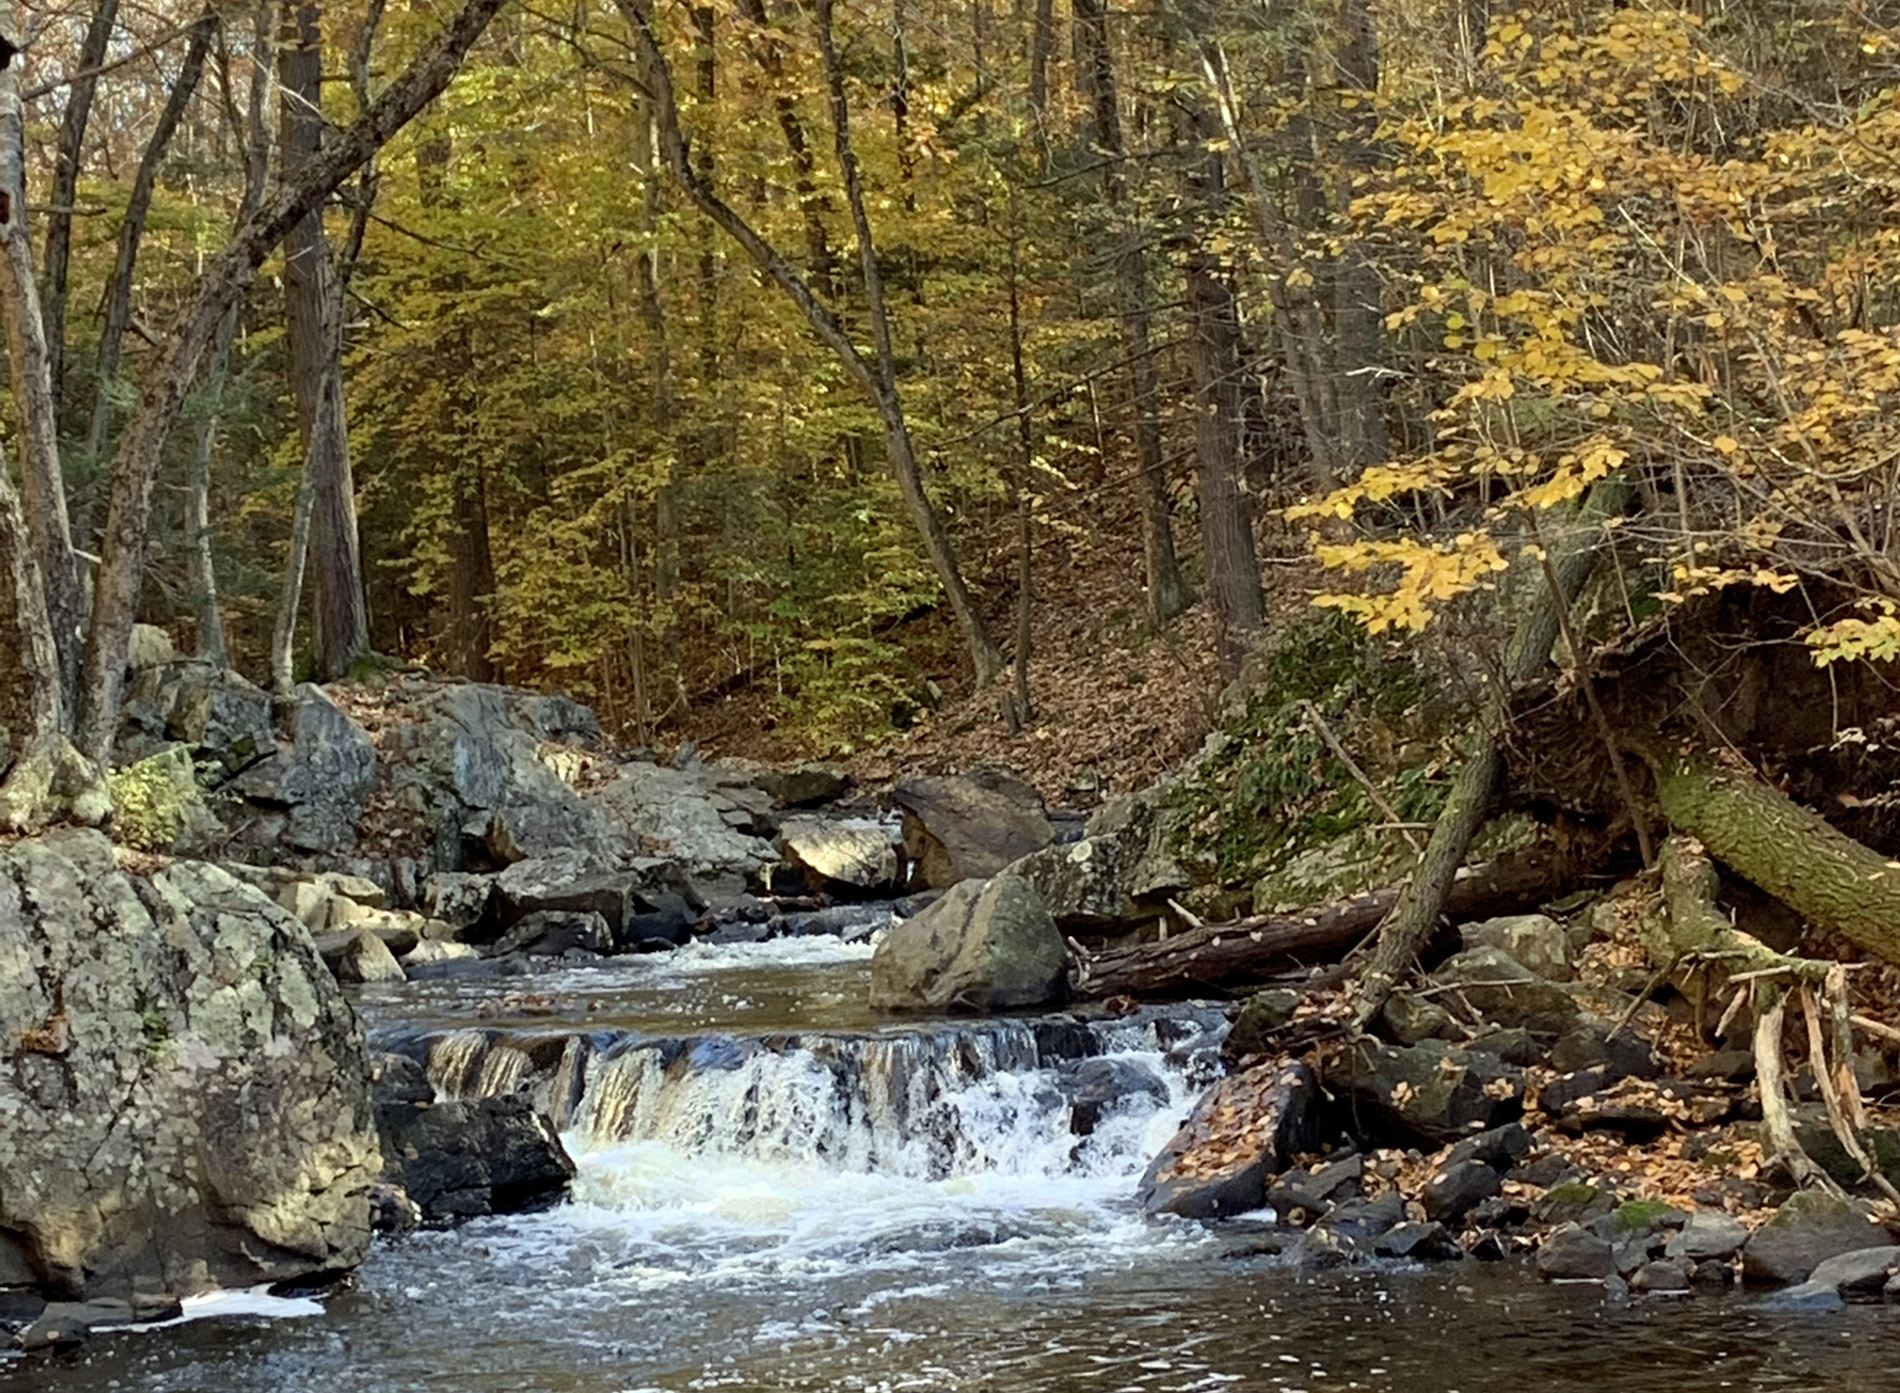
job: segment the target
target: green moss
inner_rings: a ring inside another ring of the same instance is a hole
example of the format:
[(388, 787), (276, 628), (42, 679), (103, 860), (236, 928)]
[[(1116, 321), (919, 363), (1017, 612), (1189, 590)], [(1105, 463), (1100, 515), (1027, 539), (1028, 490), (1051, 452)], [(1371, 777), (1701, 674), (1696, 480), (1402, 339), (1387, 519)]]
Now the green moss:
[(1425, 822), (1435, 816), (1448, 783), (1439, 751), (1432, 744), (1405, 741), (1422, 724), (1420, 709), (1434, 685), (1410, 647), (1369, 639), (1352, 620), (1327, 612), (1307, 619), (1290, 631), (1250, 676), (1252, 693), (1244, 710), (1224, 731), (1225, 741), (1174, 794), (1177, 818), (1176, 851), (1210, 861), (1223, 884), (1249, 883), (1291, 866), (1299, 858), (1350, 838), (1342, 852), (1326, 852), (1287, 879), (1300, 890), (1349, 891), (1386, 876), (1389, 858), (1406, 848), (1395, 832), (1368, 830), (1390, 819), (1317, 731), (1308, 712), (1315, 709), (1402, 820)]
[(1623, 1202), (1612, 1213), (1612, 1225), (1618, 1233), (1629, 1235), (1651, 1232), (1665, 1219), (1680, 1212), (1661, 1199), (1638, 1199)]
[(1546, 1193), (1545, 1204), (1551, 1206), (1586, 1206), (1596, 1201), (1601, 1196), (1596, 1187), (1585, 1181), (1569, 1181), (1553, 1187)]

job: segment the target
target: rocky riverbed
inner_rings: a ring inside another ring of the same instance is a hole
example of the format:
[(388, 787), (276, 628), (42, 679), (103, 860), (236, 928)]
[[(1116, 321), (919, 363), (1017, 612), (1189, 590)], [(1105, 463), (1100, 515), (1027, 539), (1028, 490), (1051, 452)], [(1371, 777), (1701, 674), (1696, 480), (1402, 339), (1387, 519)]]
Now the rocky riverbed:
[[(160, 658), (138, 672), (127, 746), (143, 754), (138, 850), (67, 832), (8, 847), (0, 883), (0, 948), (16, 965), (0, 1009), (13, 1048), (1, 1084), (9, 1180), (0, 1193), (0, 1316), (23, 1346), (56, 1350), (225, 1286), (324, 1282), (363, 1261), (372, 1226), (394, 1235), (554, 1206), (588, 1180), (588, 1147), (640, 1139), (681, 1079), (750, 1077), (753, 1089), (670, 1145), (682, 1156), (752, 1144), (763, 1092), (825, 1075), (827, 1107), (913, 1129), (868, 1149), (841, 1142), (817, 1159), (846, 1171), (949, 1145), (942, 1179), (976, 1163), (957, 1144), (978, 1097), (1031, 1130), (1039, 1174), (1067, 1174), (1105, 1117), (1123, 1117), (1111, 1167), (1089, 1170), (1091, 1205), (1295, 1274), (1385, 1263), (1505, 1262), (1546, 1281), (1589, 1281), (1612, 1302), (1764, 1286), (1806, 1309), (1900, 1297), (1900, 1250), (1860, 1160), (1830, 1144), (1829, 1097), (1794, 1100), (1798, 1135), (1831, 1176), (1796, 1193), (1766, 1165), (1749, 1028), (1644, 957), (1641, 880), (1543, 912), (1474, 922), (1363, 1034), (1322, 1029), (1336, 975), (1289, 961), (1217, 1006), (1096, 1001), (1057, 1015), (1096, 949), (1192, 924), (1197, 871), (1177, 856), (1164, 794), (1118, 798), (1082, 819), (1000, 772), (914, 778), (866, 795), (826, 765), (787, 770), (621, 755), (577, 703), (496, 688), (398, 681), (376, 691), (303, 689), (275, 708), (235, 677)], [(1154, 1051), (1205, 1031), (1211, 1009), (1221, 1030), (1163, 1068), (1100, 1046), (1131, 1011)], [(859, 975), (845, 995), (791, 969), (797, 942), (836, 944)], [(610, 984), (657, 974), (695, 1021), (638, 1015)], [(773, 1028), (717, 1043), (706, 1032), (754, 1000), (775, 1002)], [(1855, 1059), (1858, 1085), (1876, 1099), (1893, 1075), (1877, 1032)], [(1028, 1033), (940, 1025), (955, 1013), (1028, 1012)], [(1900, 1154), (1877, 1101), (1865, 1121), (1876, 1170)], [(1010, 1172), (1007, 1145), (990, 1140), (975, 1173)], [(718, 975), (750, 952), (778, 965), (742, 979)], [(386, 1023), (366, 1042), (350, 1001)], [(602, 1098), (615, 1118), (648, 1118), (606, 1138)], [(932, 1074), (938, 1057), (976, 1061), (962, 1074)], [(747, 984), (700, 998), (686, 983)], [(73, 935), (105, 927), (98, 953)]]

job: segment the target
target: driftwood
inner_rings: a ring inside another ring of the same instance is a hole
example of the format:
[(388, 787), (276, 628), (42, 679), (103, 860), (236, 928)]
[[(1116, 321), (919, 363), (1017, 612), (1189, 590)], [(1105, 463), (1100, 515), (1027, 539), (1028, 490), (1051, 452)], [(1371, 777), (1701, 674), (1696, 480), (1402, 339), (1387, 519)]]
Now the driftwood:
[[(1290, 913), (1256, 916), (1225, 924), (1203, 924), (1159, 941), (1086, 955), (1078, 952), (1071, 971), (1072, 990), (1076, 996), (1098, 998), (1114, 996), (1163, 997), (1249, 985), (1293, 957), (1342, 952), (1376, 928), (1398, 901), (1402, 889), (1394, 886)], [(1444, 913), (1457, 917), (1485, 917), (1528, 910), (1570, 886), (1583, 868), (1576, 857), (1544, 848), (1505, 856), (1459, 872), (1446, 897)]]

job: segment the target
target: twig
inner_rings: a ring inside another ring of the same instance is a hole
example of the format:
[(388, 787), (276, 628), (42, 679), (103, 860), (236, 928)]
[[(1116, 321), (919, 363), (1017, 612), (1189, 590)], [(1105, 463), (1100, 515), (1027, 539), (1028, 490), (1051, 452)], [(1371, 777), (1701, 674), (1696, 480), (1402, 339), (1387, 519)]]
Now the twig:
[(1849, 1018), (1852, 1025), (1877, 1038), (1891, 1042), (1900, 1043), (1900, 1030), (1860, 1014), (1852, 1014)]
[(1191, 929), (1200, 929), (1205, 927), (1204, 921), (1183, 906), (1175, 898), (1167, 898), (1166, 903)]
[(1361, 785), (1380, 812), (1388, 819), (1387, 825), (1398, 831), (1416, 856), (1422, 855), (1423, 848), (1410, 829), (1416, 824), (1406, 823), (1342, 744), (1311, 700), (1301, 702), (1304, 715), (1315, 732), (1347, 770)]
[(1679, 964), (1673, 959), (1669, 964), (1655, 973), (1644, 988), (1635, 998), (1604, 1037), (1606, 1042), (1612, 1039), (1629, 1026), (1635, 1014)]

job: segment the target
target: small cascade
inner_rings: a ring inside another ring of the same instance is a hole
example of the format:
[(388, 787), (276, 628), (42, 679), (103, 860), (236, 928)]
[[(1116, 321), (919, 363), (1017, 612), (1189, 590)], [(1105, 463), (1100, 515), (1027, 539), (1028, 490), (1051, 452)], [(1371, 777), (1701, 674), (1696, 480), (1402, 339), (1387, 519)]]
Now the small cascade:
[[(1149, 1014), (1089, 1023), (1068, 1016), (994, 1019), (859, 1032), (654, 1038), (610, 1031), (529, 1036), (503, 1029), (461, 1029), (408, 1041), (407, 1049), (424, 1054), (430, 1079), (443, 1097), (472, 1098), (524, 1091), (585, 1149), (658, 1142), (677, 1155), (724, 1158), (929, 1181), (969, 1175), (1042, 1176), (1127, 1168), (1148, 1140), (1147, 1123), (1162, 1111), (1177, 1117), (1209, 1072), (1224, 1020), (1212, 1010), (1180, 1016)], [(1124, 1061), (1111, 1074), (1140, 1084), (1097, 1103), (1085, 1125), (1073, 1102), (1094, 1058), (1097, 1090), (1109, 1059)]]

